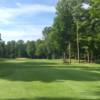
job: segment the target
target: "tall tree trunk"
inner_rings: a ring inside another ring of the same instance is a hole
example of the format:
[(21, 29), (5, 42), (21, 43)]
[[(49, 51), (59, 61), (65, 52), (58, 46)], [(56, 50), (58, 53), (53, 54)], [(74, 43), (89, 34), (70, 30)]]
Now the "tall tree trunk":
[(84, 52), (84, 62), (88, 61), (86, 59), (86, 54)]
[(69, 40), (69, 62), (71, 65), (71, 42)]
[(79, 43), (79, 31), (78, 20), (76, 24), (77, 26), (77, 58), (79, 64), (80, 62), (80, 56)]
[(88, 50), (87, 53), (87, 62), (90, 63), (90, 54)]
[(57, 58), (55, 57), (55, 53), (52, 54), (52, 59), (53, 59)]
[(75, 54), (75, 61), (77, 61), (77, 56), (75, 52), (74, 56)]
[(90, 58), (92, 64), (93, 62), (93, 52), (91, 50), (91, 55)]
[(63, 56), (63, 62), (66, 63), (66, 53), (64, 51)]

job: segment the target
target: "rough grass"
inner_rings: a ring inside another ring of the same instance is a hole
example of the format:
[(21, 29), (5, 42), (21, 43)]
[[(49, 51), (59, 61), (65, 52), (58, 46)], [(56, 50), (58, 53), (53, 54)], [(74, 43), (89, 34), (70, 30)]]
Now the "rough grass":
[(61, 60), (41, 60), (23, 59), (19, 59), (19, 58), (14, 60), (12, 59), (1, 59), (0, 62), (0, 100), (100, 100), (100, 65), (98, 64), (73, 64), (69, 65), (67, 64), (63, 64)]

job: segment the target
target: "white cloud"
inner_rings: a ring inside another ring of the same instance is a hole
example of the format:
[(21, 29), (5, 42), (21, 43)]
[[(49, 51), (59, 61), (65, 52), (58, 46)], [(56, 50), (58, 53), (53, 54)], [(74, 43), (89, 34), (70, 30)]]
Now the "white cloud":
[[(32, 40), (36, 40), (42, 38), (42, 36), (41, 32), (38, 32), (36, 35), (35, 31), (32, 33), (27, 34), (29, 33), (27, 33), (28, 31), (27, 32), (23, 31), (19, 31), (15, 30), (17, 31), (9, 30), (11, 31), (5, 30), (7, 31), (1, 30), (0, 31), (2, 35), (2, 39), (5, 41), (7, 41), (16, 40), (14, 41), (21, 40), (25, 40), (23, 41)], [(36, 30), (36, 32), (37, 32), (37, 31)]]
[[(42, 38), (42, 31), (45, 26), (46, 25), (35, 26), (37, 25), (21, 25), (24, 23), (20, 22), (18, 23), (13, 19), (16, 19), (17, 16), (23, 16), (23, 14), (27, 14), (27, 15), (31, 13), (31, 14), (35, 14), (43, 12), (54, 13), (55, 13), (55, 8), (54, 6), (50, 6), (37, 4), (22, 4), (18, 2), (17, 4), (16, 2), (16, 6), (15, 8), (7, 7), (0, 7), (0, 23), (2, 27), (2, 25), (5, 27), (1, 28), (3, 27), (0, 28), (0, 32), (2, 35), (3, 40), (5, 41), (16, 40), (16, 41), (21, 39), (25, 41), (30, 40), (36, 40), (40, 38)], [(9, 24), (7, 25), (4, 24)], [(27, 20), (28, 22), (28, 19)]]
[(9, 22), (13, 19), (11, 18), (15, 18), (17, 16), (30, 13), (37, 14), (35, 13), (46, 12), (51, 12), (55, 13), (55, 7), (54, 6), (50, 6), (37, 4), (26, 4), (16, 3), (17, 7), (13, 8), (9, 8), (5, 7), (0, 8), (0, 22), (4, 23), (5, 24), (11, 23)]
[(32, 40), (36, 40), (42, 38), (42, 31), (45, 26), (43, 25), (44, 26), (40, 25), (42, 26), (27, 25), (23, 25), (19, 26), (20, 25), (16, 26), (16, 29), (10, 30), (8, 30), (0, 29), (0, 31), (2, 35), (2, 38), (4, 41), (17, 40), (15, 41), (20, 40), (25, 40), (23, 41)]

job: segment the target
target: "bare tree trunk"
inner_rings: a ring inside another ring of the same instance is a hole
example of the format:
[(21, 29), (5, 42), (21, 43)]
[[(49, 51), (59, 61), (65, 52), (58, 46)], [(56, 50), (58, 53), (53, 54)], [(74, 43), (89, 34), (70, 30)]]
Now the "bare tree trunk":
[(93, 63), (93, 52), (91, 50), (91, 55), (90, 59), (91, 61), (89, 62)]
[(52, 54), (52, 59), (55, 59), (55, 53)]
[(77, 55), (75, 53), (75, 61), (77, 61)]
[(84, 52), (84, 62), (86, 62), (86, 56)]
[(79, 43), (79, 31), (78, 20), (77, 22), (77, 59), (79, 64), (80, 62), (80, 56)]
[(66, 63), (66, 53), (64, 51), (63, 56), (63, 62)]
[(71, 43), (69, 41), (69, 62), (71, 65)]
[(87, 55), (87, 60), (89, 64), (90, 62), (90, 54), (88, 50)]

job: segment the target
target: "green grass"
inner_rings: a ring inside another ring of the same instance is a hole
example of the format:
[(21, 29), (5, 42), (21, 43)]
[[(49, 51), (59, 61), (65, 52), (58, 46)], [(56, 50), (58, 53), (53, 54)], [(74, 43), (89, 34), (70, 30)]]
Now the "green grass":
[(0, 100), (100, 100), (100, 65), (98, 64), (73, 64), (69, 65), (67, 64), (63, 64), (61, 60), (42, 60), (22, 59), (14, 59), (16, 60), (10, 59), (1, 59), (0, 62)]

